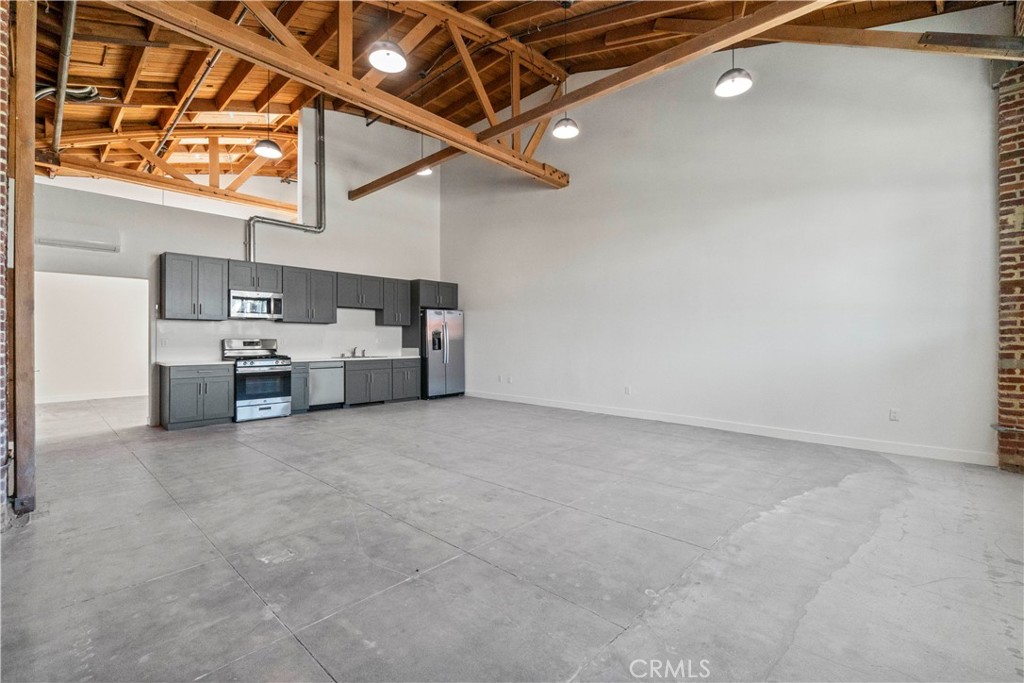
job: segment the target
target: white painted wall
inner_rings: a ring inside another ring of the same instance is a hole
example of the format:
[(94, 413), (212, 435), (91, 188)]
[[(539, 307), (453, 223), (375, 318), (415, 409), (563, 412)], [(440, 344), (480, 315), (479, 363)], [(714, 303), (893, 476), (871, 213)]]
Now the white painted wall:
[(147, 395), (149, 382), (148, 359), (149, 321), (147, 311), (149, 282), (145, 279), (37, 272), (35, 276), (35, 321), (36, 401), (40, 403)]
[[(296, 356), (330, 354), (353, 345), (392, 353), (401, 348), (400, 328), (375, 328), (371, 311), (339, 311), (339, 323), (327, 326), (253, 322), (162, 321), (156, 318), (158, 298), (158, 256), (166, 251), (243, 259), (244, 221), (238, 218), (43, 184), (36, 189), (37, 236), (119, 243), (120, 252), (113, 254), (43, 246), (37, 246), (36, 265), (38, 271), (139, 278), (150, 281), (149, 357), (155, 361), (219, 359), (221, 338), (250, 335), (280, 338), (282, 351)], [(362, 120), (334, 112), (327, 112), (328, 199), (326, 232), (320, 235), (267, 227), (258, 227), (257, 258), (261, 261), (332, 270), (370, 273), (403, 278), (437, 278), (439, 274), (439, 182), (436, 176), (402, 184), (361, 202), (348, 202), (346, 192), (419, 156), (419, 137), (386, 124), (366, 128)], [(304, 214), (309, 221), (315, 220), (312, 194), (313, 136), (302, 135)], [(125, 333), (112, 320), (108, 334), (112, 337)], [(312, 130), (312, 111), (303, 116), (303, 129)], [(155, 388), (155, 372), (150, 375)]]
[[(734, 101), (718, 99), (710, 91), (729, 61), (727, 54), (713, 56), (571, 112), (583, 130), (571, 143), (545, 138), (537, 157), (572, 173), (572, 187), (555, 192), (468, 156), (446, 165), (442, 181), (442, 278), (460, 282), (460, 300), (467, 312), (468, 391), (479, 396), (635, 416), (900, 453), (994, 464), (997, 286), (995, 101), (985, 60), (879, 50), (779, 45), (738, 52), (737, 63), (754, 73), (756, 88)], [(918, 29), (1008, 33), (1011, 8), (990, 7), (906, 25)], [(889, 422), (889, 408), (899, 409), (900, 422)]]

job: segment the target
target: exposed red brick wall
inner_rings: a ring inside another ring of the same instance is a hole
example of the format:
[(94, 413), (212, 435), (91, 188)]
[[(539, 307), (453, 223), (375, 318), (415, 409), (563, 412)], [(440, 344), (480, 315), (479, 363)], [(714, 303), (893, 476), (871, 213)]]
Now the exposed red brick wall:
[[(1006, 427), (1024, 430), (1024, 66), (1006, 71), (999, 83), (998, 133), (999, 153), (999, 334), (998, 423)], [(999, 434), (999, 466), (1004, 469), (1024, 472), (1024, 433), (1006, 431)], [(1024, 9), (1018, 4), (1015, 9), (1014, 25), (1017, 35), (1024, 35)]]
[(0, 0), (0, 458), (3, 464), (0, 468), (0, 503), (5, 513), (8, 489), (7, 482), (7, 436), (8, 432), (7, 415), (7, 337), (6, 322), (7, 318), (6, 289), (7, 239), (8, 221), (8, 155), (10, 60), (10, 0)]

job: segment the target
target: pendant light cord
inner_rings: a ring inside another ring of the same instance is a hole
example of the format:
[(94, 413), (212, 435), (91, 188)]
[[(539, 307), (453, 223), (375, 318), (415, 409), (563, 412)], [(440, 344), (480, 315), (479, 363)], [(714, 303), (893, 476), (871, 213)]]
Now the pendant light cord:
[[(563, 1), (563, 60), (566, 60), (567, 50), (567, 26), (569, 1)], [(566, 77), (563, 83), (563, 97), (567, 97), (568, 93), (568, 71), (566, 68)], [(568, 118), (567, 109), (563, 113), (564, 118)]]

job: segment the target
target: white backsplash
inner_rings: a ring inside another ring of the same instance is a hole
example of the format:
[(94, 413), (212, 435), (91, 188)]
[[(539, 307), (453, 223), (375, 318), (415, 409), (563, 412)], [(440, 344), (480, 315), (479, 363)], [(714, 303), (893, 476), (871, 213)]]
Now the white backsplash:
[(225, 338), (274, 338), (279, 341), (279, 352), (296, 358), (328, 358), (338, 356), (343, 352), (350, 352), (353, 347), (366, 350), (367, 355), (403, 355), (402, 342), (402, 329), (398, 327), (379, 327), (375, 325), (375, 312), (370, 310), (338, 309), (338, 323), (327, 325), (277, 323), (269, 321), (194, 321), (156, 320), (156, 362), (207, 362), (221, 360), (221, 340)]

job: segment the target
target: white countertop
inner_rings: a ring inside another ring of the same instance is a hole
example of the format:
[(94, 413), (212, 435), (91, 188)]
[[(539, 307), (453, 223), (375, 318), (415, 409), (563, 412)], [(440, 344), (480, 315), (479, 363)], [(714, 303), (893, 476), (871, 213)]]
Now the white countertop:
[(234, 365), (234, 361), (198, 361), (195, 360), (191, 361), (163, 361), (157, 362), (157, 365), (168, 367), (193, 366), (206, 365)]
[(385, 356), (349, 357), (328, 356), (330, 357), (293, 357), (292, 362), (306, 363), (309, 362), (340, 361), (375, 361), (396, 360), (419, 359), (419, 356), (387, 355)]

